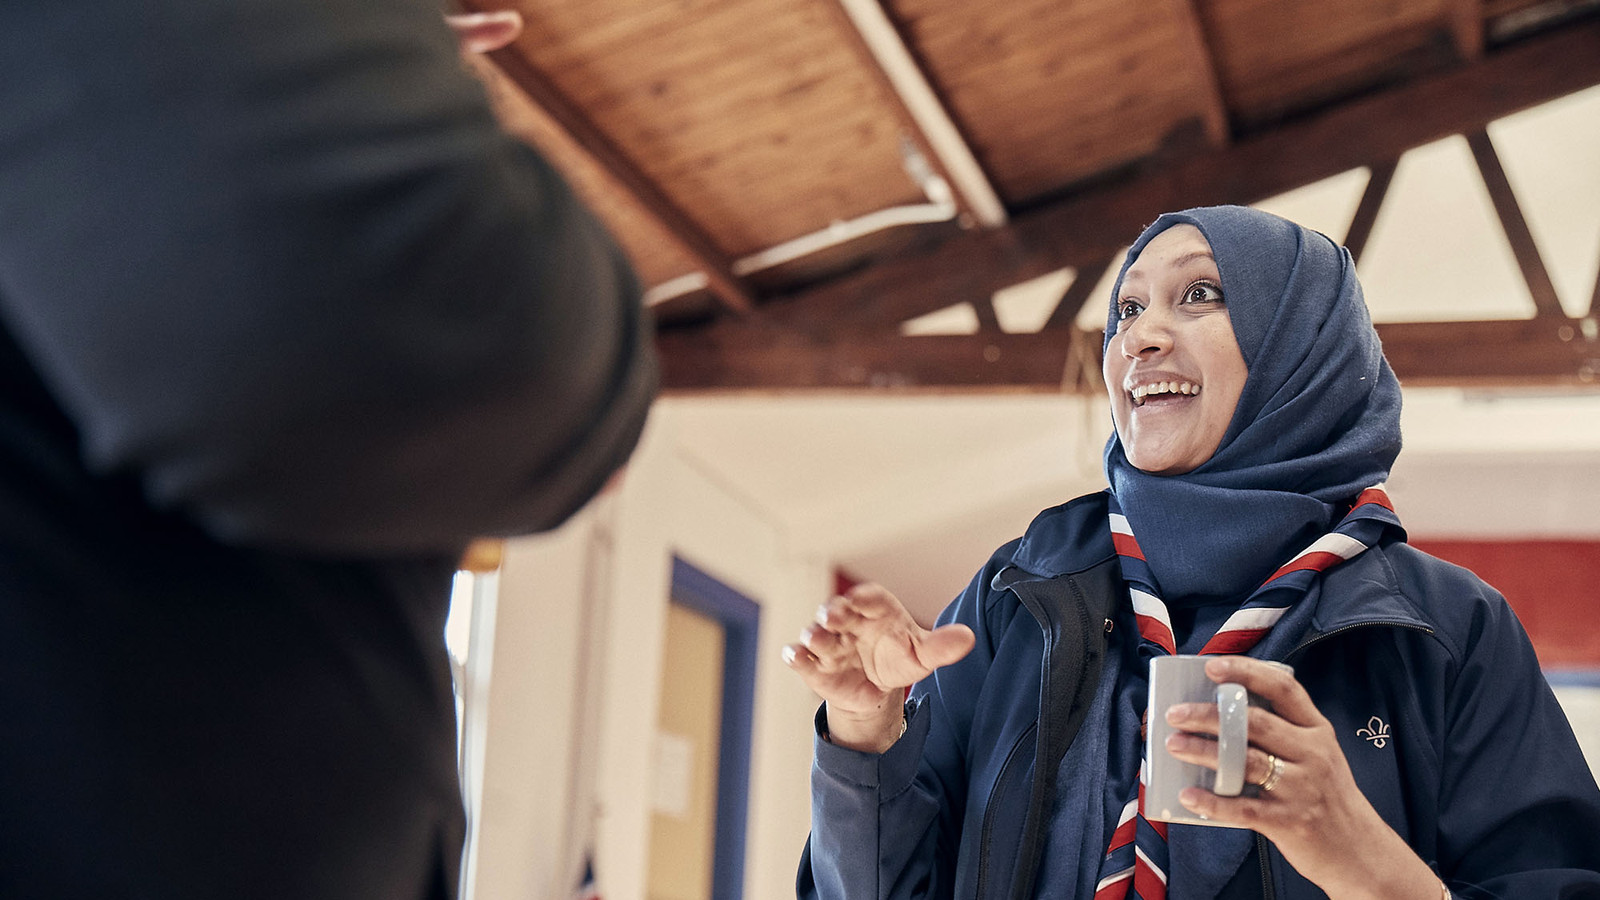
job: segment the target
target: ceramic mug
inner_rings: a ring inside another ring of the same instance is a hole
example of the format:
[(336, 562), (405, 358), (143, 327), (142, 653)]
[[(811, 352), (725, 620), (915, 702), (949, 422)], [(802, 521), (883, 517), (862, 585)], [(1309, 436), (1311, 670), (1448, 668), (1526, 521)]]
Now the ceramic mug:
[[(1204, 668), (1209, 656), (1177, 655), (1152, 658), (1150, 665), (1146, 757), (1145, 814), (1149, 820), (1227, 827), (1198, 815), (1183, 806), (1177, 797), (1184, 788), (1193, 786), (1209, 790), (1220, 796), (1258, 796), (1259, 787), (1244, 782), (1248, 736), (1248, 707), (1270, 709), (1270, 703), (1234, 683), (1217, 684), (1205, 675)], [(1216, 703), (1219, 711), (1218, 766), (1216, 770), (1175, 759), (1165, 749), (1166, 737), (1179, 731), (1165, 721), (1165, 712), (1178, 703)], [(1291, 672), (1292, 668), (1280, 663), (1270, 663)]]

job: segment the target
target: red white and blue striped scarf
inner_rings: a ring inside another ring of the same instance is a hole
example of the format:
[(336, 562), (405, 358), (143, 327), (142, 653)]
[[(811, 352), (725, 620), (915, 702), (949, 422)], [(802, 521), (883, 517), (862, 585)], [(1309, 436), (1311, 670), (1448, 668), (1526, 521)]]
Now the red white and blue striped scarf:
[[(1374, 546), (1386, 528), (1400, 524), (1381, 483), (1363, 491), (1338, 525), (1277, 569), (1221, 626), (1199, 652), (1203, 654), (1241, 654), (1249, 652), (1305, 593), (1320, 574)], [(1141, 759), (1136, 795), (1123, 806), (1101, 869), (1094, 900), (1121, 900), (1130, 896), (1145, 900), (1165, 900), (1167, 883), (1167, 823), (1147, 820), (1143, 814), (1145, 770)], [(1150, 657), (1177, 653), (1171, 621), (1151, 571), (1125, 517), (1120, 512), (1114, 496), (1110, 500), (1110, 527), (1141, 634), (1140, 659), (1146, 666)]]

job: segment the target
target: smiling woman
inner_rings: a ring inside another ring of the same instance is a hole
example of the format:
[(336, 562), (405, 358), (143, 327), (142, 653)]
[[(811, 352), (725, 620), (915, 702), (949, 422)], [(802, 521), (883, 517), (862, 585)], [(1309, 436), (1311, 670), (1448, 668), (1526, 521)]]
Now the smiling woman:
[(1204, 235), (1192, 225), (1177, 225), (1154, 238), (1124, 276), (1115, 306), (1117, 325), (1106, 348), (1102, 371), (1110, 394), (1113, 417), (1130, 462), (1144, 471), (1167, 475), (1187, 473), (1211, 457), (1223, 439), (1245, 383), (1247, 368), (1235, 340), (1214, 257)]
[[(1382, 486), (1400, 449), (1400, 391), (1371, 323), (1349, 253), (1318, 233), (1255, 210), (1223, 206), (1161, 216), (1133, 245), (1109, 302), (1103, 366), (1115, 427), (1104, 454), (1109, 489), (1042, 512), (1021, 539), (1002, 547), (928, 632), (882, 587), (863, 584), (828, 602), (785, 656), (821, 698), (813, 775), (813, 831), (799, 872), (800, 897), (958, 898), (1331, 898), (1489, 896), (1600, 898), (1600, 793), (1517, 619), (1499, 594), (1472, 574), (1412, 549)], [(1148, 710), (1150, 660), (1171, 654), (1217, 655), (1205, 675), (1241, 685), (1272, 705), (1250, 712), (1245, 777), (1255, 791), (1229, 798), (1192, 786), (1178, 800), (1211, 828), (1151, 820), (1142, 807), (1143, 763), (1161, 753), (1197, 767), (1218, 768), (1217, 706), (1188, 704)], [(1145, 742), (1149, 714), (1163, 717), (1173, 734)]]

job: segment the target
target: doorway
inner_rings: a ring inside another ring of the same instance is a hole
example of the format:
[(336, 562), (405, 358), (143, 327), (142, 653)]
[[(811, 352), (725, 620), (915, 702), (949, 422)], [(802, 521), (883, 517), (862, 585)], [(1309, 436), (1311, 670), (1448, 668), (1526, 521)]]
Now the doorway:
[(650, 900), (742, 900), (759, 611), (757, 603), (681, 559), (674, 558), (655, 739), (655, 794), (652, 805), (648, 892)]

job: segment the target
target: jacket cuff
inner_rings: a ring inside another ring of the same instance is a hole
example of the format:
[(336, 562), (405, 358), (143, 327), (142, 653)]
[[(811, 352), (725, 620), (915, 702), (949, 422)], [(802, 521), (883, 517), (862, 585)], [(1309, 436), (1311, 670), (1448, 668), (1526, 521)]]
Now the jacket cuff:
[(881, 797), (893, 796), (909, 788), (917, 774), (928, 732), (930, 716), (925, 712), (926, 697), (905, 702), (906, 730), (897, 742), (881, 754), (855, 750), (834, 744), (827, 740), (826, 703), (820, 705), (814, 717), (815, 732), (814, 747), (815, 765), (830, 778), (878, 791)]

